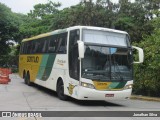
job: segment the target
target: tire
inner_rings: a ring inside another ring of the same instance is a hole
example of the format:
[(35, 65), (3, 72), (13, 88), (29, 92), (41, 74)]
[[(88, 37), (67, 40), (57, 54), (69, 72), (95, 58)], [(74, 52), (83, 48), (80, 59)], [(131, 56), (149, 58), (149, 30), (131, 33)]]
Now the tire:
[(30, 76), (31, 75), (27, 74), (25, 76), (25, 84), (29, 85), (27, 86), (32, 86), (32, 84), (34, 83), (30, 82)]
[(24, 83), (27, 84), (27, 76), (28, 75), (24, 74)]
[(67, 97), (64, 93), (64, 85), (62, 80), (61, 79), (58, 83), (57, 88), (57, 94), (59, 98), (59, 99), (63, 100), (67, 100)]

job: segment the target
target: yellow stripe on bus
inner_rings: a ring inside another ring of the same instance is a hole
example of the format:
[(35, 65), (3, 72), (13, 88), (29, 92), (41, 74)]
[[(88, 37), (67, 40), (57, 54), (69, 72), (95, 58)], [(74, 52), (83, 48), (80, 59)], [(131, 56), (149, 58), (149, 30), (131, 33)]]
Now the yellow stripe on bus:
[(97, 90), (106, 90), (112, 82), (103, 82), (97, 81), (93, 81), (94, 85)]
[[(18, 70), (20, 71), (20, 75), (22, 78), (24, 69), (27, 74), (28, 71), (33, 74), (30, 74), (30, 79), (33, 83), (34, 82), (38, 73), (39, 67), (40, 69), (40, 64), (42, 59), (42, 55), (20, 55), (19, 62), (19, 68), (23, 68), (23, 70)], [(21, 67), (22, 66), (24, 67)]]

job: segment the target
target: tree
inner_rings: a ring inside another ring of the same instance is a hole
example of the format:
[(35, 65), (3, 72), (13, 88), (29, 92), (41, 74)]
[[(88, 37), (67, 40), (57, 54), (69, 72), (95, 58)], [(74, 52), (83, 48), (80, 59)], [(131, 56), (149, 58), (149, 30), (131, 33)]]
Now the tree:
[(133, 42), (137, 42), (141, 41), (144, 35), (147, 34), (151, 34), (153, 30), (154, 30), (152, 25), (149, 20), (145, 17), (147, 13), (146, 11), (141, 4), (137, 3), (138, 2), (132, 3), (128, 1), (130, 0), (121, 0), (119, 4), (119, 12), (118, 10), (116, 19), (117, 18), (114, 24), (116, 29), (127, 31), (130, 35), (132, 37), (130, 37)]
[(134, 0), (141, 5), (145, 10), (146, 12), (146, 16), (144, 16), (148, 19), (153, 19), (155, 15), (157, 18), (160, 14), (157, 12), (158, 13), (154, 13), (155, 11), (159, 11), (160, 7), (160, 3), (159, 0)]
[(19, 28), (19, 36), (21, 36), (21, 40), (24, 38), (28, 38), (32, 36), (34, 36), (47, 31), (48, 30), (47, 26), (46, 26), (40, 23), (43, 21), (35, 18), (31, 18), (25, 15), (18, 15), (20, 16), (18, 17), (23, 16), (23, 19), (21, 19), (22, 17), (20, 18), (22, 22), (21, 23), (20, 27)]
[(63, 28), (71, 26), (80, 25), (96, 26), (103, 27), (107, 27), (111, 28), (113, 25), (113, 20), (115, 16), (112, 10), (108, 9), (107, 6), (103, 6), (105, 5), (100, 2), (102, 1), (97, 2), (96, 4), (91, 1), (91, 0), (87, 2), (85, 1), (84, 1), (75, 6), (70, 7), (72, 8), (67, 8), (60, 11), (59, 12), (59, 13), (54, 16), (52, 22), (51, 29), (56, 29)]
[(38, 4), (34, 6), (34, 10), (31, 10), (29, 14), (28, 12), (28, 16), (25, 16), (25, 20), (22, 21), (24, 21), (22, 25), (20, 26), (20, 30), (21, 34), (25, 36), (25, 37), (29, 37), (37, 35), (42, 33), (49, 32), (50, 30), (50, 28), (52, 20), (57, 13), (59, 12), (58, 7), (60, 7), (61, 4), (59, 3), (54, 3), (51, 1), (47, 2), (49, 3), (43, 4)]
[(34, 6), (34, 10), (30, 10), (30, 13), (28, 13), (28, 16), (32, 18), (46, 19), (45, 18), (46, 16), (55, 14), (59, 11), (58, 8), (59, 7), (62, 5), (58, 2), (59, 3), (54, 3), (51, 1), (47, 2), (49, 3), (43, 4), (38, 4)]
[(7, 43), (8, 43), (7, 41), (11, 40), (15, 40), (15, 42), (17, 37), (18, 37), (17, 35), (19, 23), (18, 24), (17, 18), (15, 14), (11, 12), (10, 8), (9, 8), (3, 4), (1, 2), (0, 5), (0, 46), (1, 50), (0, 55), (7, 54), (10, 50), (10, 49)]
[[(160, 66), (159, 60), (160, 62), (160, 45), (160, 28), (157, 28), (156, 26), (154, 33), (151, 35), (146, 35), (141, 42), (137, 44), (139, 46), (143, 48), (145, 55), (145, 59), (144, 63), (140, 65), (136, 65), (135, 68), (135, 85), (134, 92), (136, 93), (153, 96), (160, 96), (159, 92), (160, 90), (160, 76), (159, 72)], [(153, 24), (160, 26), (160, 18), (156, 18), (152, 20)]]

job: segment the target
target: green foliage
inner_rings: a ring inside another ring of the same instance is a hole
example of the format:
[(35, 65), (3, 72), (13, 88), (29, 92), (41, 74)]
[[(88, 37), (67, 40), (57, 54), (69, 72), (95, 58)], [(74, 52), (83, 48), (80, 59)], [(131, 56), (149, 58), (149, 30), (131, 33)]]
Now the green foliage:
[(11, 51), (10, 50), (10, 49), (6, 43), (8, 43), (5, 41), (11, 40), (15, 40), (15, 39), (17, 36), (18, 28), (18, 24), (17, 19), (15, 14), (11, 12), (10, 8), (9, 8), (3, 4), (0, 3), (0, 46), (1, 50), (0, 55), (6, 54)]
[[(23, 21), (23, 23), (20, 27), (19, 29), (20, 31), (20, 35), (23, 37), (21, 38), (26, 38), (37, 35), (43, 32), (46, 32), (46, 26), (41, 25), (41, 20), (37, 19), (34, 19), (26, 17), (27, 20)], [(27, 22), (24, 21), (29, 21)]]
[(108, 9), (105, 5), (104, 7), (102, 2), (100, 1), (95, 4), (94, 3), (90, 1), (91, 2), (82, 2), (79, 4), (75, 6), (70, 7), (72, 8), (67, 8), (61, 11), (60, 10), (58, 15), (57, 13), (53, 18), (51, 28), (52, 30), (62, 28), (68, 27), (70, 26), (81, 25), (96, 26), (107, 27), (111, 28), (113, 25), (113, 21), (115, 18), (115, 14), (112, 10)]
[(62, 5), (59, 3), (54, 3), (51, 1), (47, 2), (49, 3), (43, 4), (38, 4), (34, 6), (34, 10), (31, 10), (29, 14), (28, 12), (28, 16), (33, 17), (31, 18), (35, 18), (46, 19), (44, 18), (48, 15), (52, 15), (57, 13), (58, 11), (58, 9), (56, 9)]
[(160, 7), (160, 3), (159, 0), (135, 0), (137, 3), (141, 4), (141, 7), (142, 5), (146, 12), (146, 17), (149, 19), (153, 19), (155, 15), (157, 18), (160, 14), (159, 13), (157, 14), (154, 13), (154, 11), (159, 11)]
[(56, 8), (60, 7), (61, 4), (59, 3), (54, 3), (50, 1), (48, 3), (44, 4), (38, 4), (34, 6), (34, 10), (31, 10), (29, 14), (28, 12), (28, 16), (24, 16), (23, 14), (24, 17), (22, 21), (23, 24), (20, 27), (20, 33), (22, 37), (22, 38), (26, 38), (37, 35), (43, 33), (49, 32), (50, 31), (49, 27), (50, 28), (52, 21), (52, 20), (57, 13), (58, 15), (59, 10)]
[[(152, 21), (151, 19), (151, 23), (154, 27), (156, 31), (157, 30), (160, 28), (160, 16), (158, 17), (155, 17)], [(153, 13), (158, 14), (160, 15), (160, 12), (160, 11), (156, 11)]]
[(118, 13), (117, 14), (117, 18), (114, 24), (116, 29), (127, 31), (130, 35), (132, 37), (130, 37), (133, 42), (139, 42), (141, 39), (142, 41), (143, 35), (148, 34), (148, 35), (152, 33), (153, 29), (152, 23), (151, 25), (149, 21), (146, 17), (145, 17), (147, 13), (147, 11), (145, 11), (145, 10), (142, 6), (142, 4), (136, 2), (134, 3), (128, 2), (128, 0), (123, 0), (119, 3), (120, 5), (118, 6), (122, 6), (119, 9)]
[[(160, 28), (156, 28), (154, 32), (151, 36), (145, 36), (141, 42), (137, 44), (135, 44), (143, 48), (145, 55), (145, 59), (144, 63), (139, 65), (135, 65), (135, 82), (134, 89), (135, 93), (143, 94), (145, 95), (160, 96), (159, 92), (160, 90), (160, 71), (159, 73), (160, 67), (160, 32)], [(160, 18), (156, 18), (153, 23), (157, 24), (155, 25), (160, 25), (160, 21), (159, 23)]]

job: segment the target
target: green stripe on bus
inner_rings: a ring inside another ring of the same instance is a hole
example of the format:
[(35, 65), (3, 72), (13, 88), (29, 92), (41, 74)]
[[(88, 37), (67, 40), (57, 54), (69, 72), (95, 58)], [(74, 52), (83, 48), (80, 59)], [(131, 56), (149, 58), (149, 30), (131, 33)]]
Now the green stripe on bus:
[(112, 82), (109, 86), (110, 90), (111, 89), (117, 88), (115, 87), (120, 83), (118, 82)]
[(119, 84), (114, 88), (116, 89), (120, 89), (124, 87), (126, 85), (127, 81), (122, 81), (124, 82), (119, 82)]
[(41, 79), (42, 80), (46, 81), (49, 77), (51, 73), (53, 65), (55, 60), (56, 54), (50, 54), (47, 60), (47, 61), (43, 75)]
[(124, 82), (112, 82), (109, 86), (110, 89), (120, 89), (124, 87), (127, 82), (126, 81)]
[(41, 80), (45, 71), (46, 66), (48, 59), (49, 55), (43, 55), (40, 65), (39, 70), (37, 76), (37, 78)]

